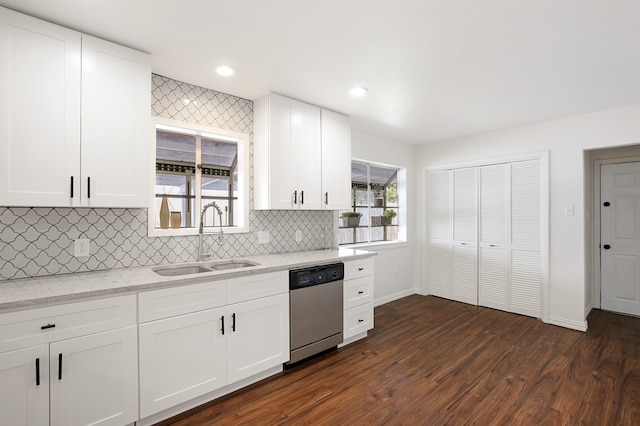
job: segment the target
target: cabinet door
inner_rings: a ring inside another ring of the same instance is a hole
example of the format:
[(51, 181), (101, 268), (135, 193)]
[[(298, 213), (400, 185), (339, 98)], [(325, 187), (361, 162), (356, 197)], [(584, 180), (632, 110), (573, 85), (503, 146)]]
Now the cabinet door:
[(50, 395), (51, 425), (108, 425), (121, 426), (138, 420), (137, 326), (127, 328), (51, 343), (49, 352), (50, 366)]
[(319, 108), (311, 105), (299, 103), (293, 112), (291, 119), (291, 130), (294, 153), (294, 162), (291, 166), (297, 170), (297, 176), (299, 196), (295, 208), (306, 210), (322, 210), (321, 195), (322, 188), (321, 181), (321, 164), (322, 160), (321, 137), (321, 114)]
[(260, 372), (288, 361), (290, 356), (289, 335), (289, 295), (287, 293), (241, 303), (229, 306), (227, 311), (230, 319), (228, 326), (228, 377), (230, 383), (249, 377)]
[(96, 38), (82, 35), (82, 173), (81, 192), (86, 206), (99, 207), (147, 207), (149, 202), (148, 191), (151, 186), (149, 177), (152, 163), (150, 120), (151, 72), (149, 55)]
[(0, 204), (7, 206), (76, 206), (81, 202), (77, 187), (80, 177), (80, 71), (81, 37), (79, 33), (0, 7)]
[(146, 323), (139, 326), (140, 353), (140, 413), (143, 418), (221, 387), (227, 384), (226, 367), (226, 346), (222, 330), (224, 312), (222, 307)]
[(322, 136), (322, 201), (324, 209), (333, 210), (351, 209), (351, 133), (349, 117), (326, 110), (322, 110), (321, 122)]
[(3, 424), (19, 426), (44, 426), (49, 424), (49, 357), (47, 344), (0, 354), (0, 406), (0, 410)]

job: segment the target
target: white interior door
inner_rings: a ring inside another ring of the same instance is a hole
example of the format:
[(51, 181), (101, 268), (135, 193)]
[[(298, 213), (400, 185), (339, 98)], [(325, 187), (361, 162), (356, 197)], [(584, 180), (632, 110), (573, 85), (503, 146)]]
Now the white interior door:
[(640, 162), (629, 163), (601, 165), (601, 303), (603, 309), (634, 315), (640, 315)]

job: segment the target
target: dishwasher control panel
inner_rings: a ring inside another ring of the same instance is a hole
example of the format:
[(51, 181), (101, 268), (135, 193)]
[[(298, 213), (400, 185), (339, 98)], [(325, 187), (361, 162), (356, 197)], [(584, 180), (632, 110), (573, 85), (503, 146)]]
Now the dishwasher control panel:
[(317, 285), (339, 280), (343, 280), (344, 276), (344, 263), (337, 263), (335, 264), (325, 265), (293, 270), (289, 271), (290, 279), (290, 290)]

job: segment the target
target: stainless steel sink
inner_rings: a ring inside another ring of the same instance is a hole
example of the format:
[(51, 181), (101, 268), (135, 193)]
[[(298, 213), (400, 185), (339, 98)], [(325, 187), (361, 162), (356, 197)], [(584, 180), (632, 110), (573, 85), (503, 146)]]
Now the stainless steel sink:
[(242, 260), (225, 260), (205, 264), (207, 265), (186, 265), (164, 266), (151, 269), (157, 274), (163, 276), (177, 276), (190, 275), (211, 272), (218, 270), (225, 270), (249, 267), (258, 265), (258, 263)]
[(215, 270), (224, 270), (242, 268), (254, 266), (258, 266), (258, 263), (242, 260), (231, 260), (229, 261), (222, 261), (209, 264), (207, 266)]
[(198, 265), (191, 266), (174, 266), (160, 267), (152, 270), (157, 274), (164, 276), (176, 276), (196, 274), (210, 272), (212, 272), (212, 269)]

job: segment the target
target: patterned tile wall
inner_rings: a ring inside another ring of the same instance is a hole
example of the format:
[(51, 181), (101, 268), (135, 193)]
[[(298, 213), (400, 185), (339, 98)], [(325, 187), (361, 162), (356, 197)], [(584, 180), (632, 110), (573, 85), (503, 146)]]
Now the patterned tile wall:
[[(196, 259), (198, 240), (197, 236), (151, 238), (147, 236), (147, 209), (32, 208), (16, 208), (0, 207), (0, 280), (127, 267), (191, 261)], [(205, 243), (217, 258), (320, 249), (338, 246), (333, 238), (334, 213), (325, 211), (256, 211), (250, 210), (250, 232), (242, 234), (225, 234), (223, 244), (218, 244), (216, 236), (205, 236)], [(252, 101), (188, 84), (157, 75), (152, 75), (152, 114), (161, 117), (251, 134), (253, 129), (253, 105)], [(85, 238), (90, 239), (91, 255), (85, 258), (74, 258), (74, 239)], [(258, 244), (257, 231), (270, 230), (270, 244)], [(304, 238), (301, 242), (295, 242), (295, 230), (301, 230)], [(250, 195), (253, 200), (253, 166), (250, 170)], [(253, 148), (251, 142), (250, 151), (251, 166), (253, 162)]]

